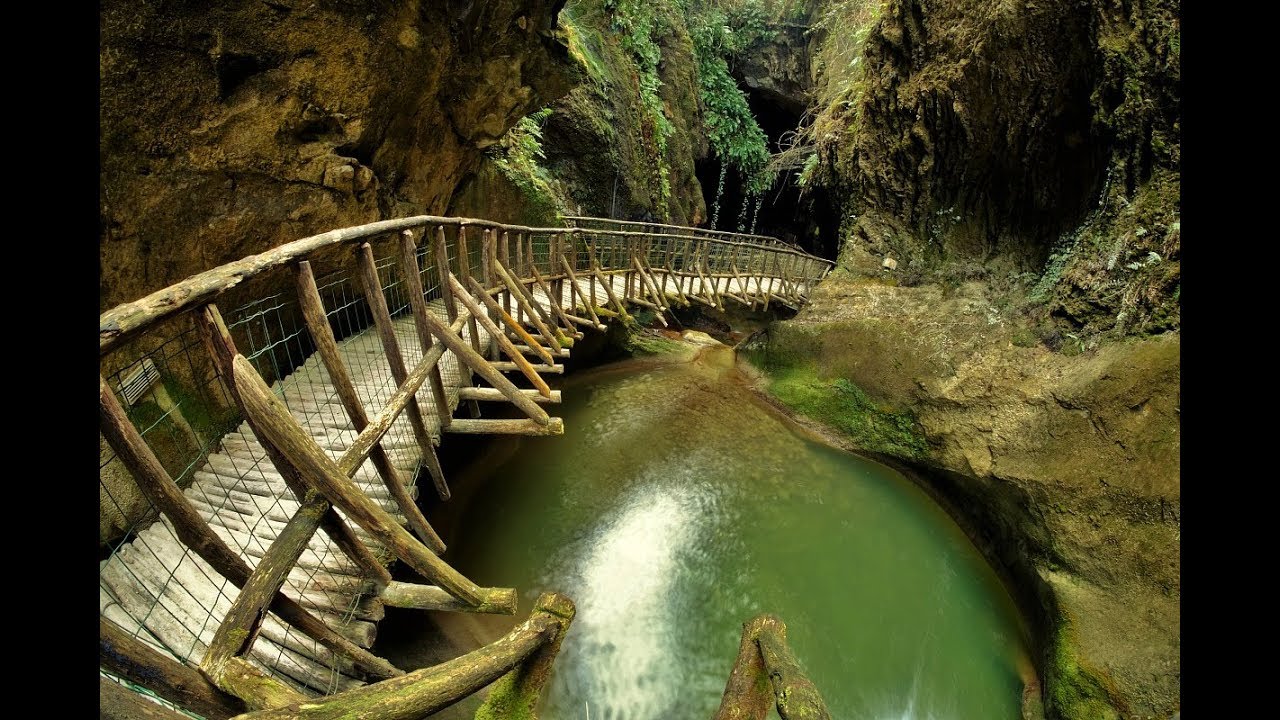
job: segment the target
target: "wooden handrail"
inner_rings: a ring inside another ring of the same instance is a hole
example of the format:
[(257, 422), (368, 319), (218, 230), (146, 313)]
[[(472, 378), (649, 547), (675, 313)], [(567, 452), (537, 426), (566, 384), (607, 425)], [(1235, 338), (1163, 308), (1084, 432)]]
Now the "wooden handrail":
[[(478, 219), (421, 215), (334, 230), (294, 241), (195, 275), (134, 301), (119, 305), (100, 315), (100, 354), (104, 354), (124, 340), (135, 335), (152, 324), (212, 300), (222, 293), (259, 274), (307, 258), (319, 250), (347, 243), (362, 242), (381, 235), (431, 226), (478, 227), (496, 230), (543, 234), (571, 234), (598, 237), (634, 237), (635, 232), (600, 230), (573, 227), (539, 228), (499, 223)], [(702, 236), (649, 233), (652, 237), (691, 240), (703, 243), (761, 248), (765, 251), (809, 258), (829, 269), (834, 263), (788, 246), (769, 246)]]

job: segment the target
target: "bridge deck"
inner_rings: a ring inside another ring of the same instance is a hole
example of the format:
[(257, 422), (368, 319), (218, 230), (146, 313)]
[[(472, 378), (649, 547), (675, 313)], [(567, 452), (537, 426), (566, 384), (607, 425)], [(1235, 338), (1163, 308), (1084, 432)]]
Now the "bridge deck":
[[(197, 664), (239, 591), (178, 541), (167, 518), (160, 518), (101, 565), (100, 613), (166, 654)], [(300, 505), (245, 422), (221, 439), (184, 493), (217, 534), (253, 568)], [(361, 647), (372, 647), (382, 610), (380, 600), (368, 595), (368, 587), (357, 568), (322, 531), (313, 536), (299, 563), (290, 572), (283, 590)], [(347, 660), (338, 657), (271, 614), (247, 658), (308, 695), (329, 694), (364, 684)], [(273, 387), (301, 424), (335, 460), (357, 437), (317, 355), (313, 355)], [(372, 327), (340, 342), (340, 350), (365, 407), (382, 408), (396, 389), (387, 379), (385, 356), (376, 332)], [(407, 480), (413, 480), (422, 457), (403, 413), (381, 444)], [(353, 477), (358, 486), (403, 524), (404, 520), (372, 465), (368, 460)], [(473, 381), (452, 352), (445, 352), (439, 363), (451, 411), (457, 407), (459, 388)], [(719, 293), (784, 293), (780, 279), (751, 277), (745, 283), (725, 277), (711, 279)], [(413, 367), (423, 355), (411, 317), (406, 314), (393, 322), (407, 366)], [(418, 392), (421, 413), (433, 435), (439, 438), (439, 422), (430, 391)], [(666, 285), (674, 302), (676, 281), (685, 294), (706, 293), (698, 276), (673, 276)], [(588, 298), (594, 289), (598, 307), (609, 300), (600, 283), (585, 272), (579, 275), (579, 287)], [(349, 523), (370, 549), (381, 556), (384, 548), (353, 523)], [(624, 276), (607, 276), (617, 298), (626, 298)], [(567, 278), (562, 286), (561, 306), (567, 309), (574, 305)], [(438, 299), (429, 306), (436, 316), (445, 319), (444, 305)], [(548, 311), (549, 298), (537, 289), (533, 297)], [(480, 327), (480, 342), (486, 347), (490, 336)], [(660, 283), (665, 271), (656, 268), (653, 278)]]
[[(239, 590), (181, 544), (163, 516), (102, 564), (100, 590), (101, 613), (163, 652), (198, 662)], [(246, 423), (220, 440), (217, 451), (210, 454), (184, 493), (218, 535), (253, 568), (299, 505)], [(323, 532), (312, 535), (308, 549), (285, 583), (285, 591), (363, 648), (372, 646), (381, 609), (375, 598), (362, 597), (363, 580), (355, 566)], [(349, 675), (350, 665), (339, 660), (334, 673), (334, 654), (272, 615), (267, 620), (250, 657), (298, 688), (329, 693), (364, 684)], [(336, 460), (357, 436), (317, 355), (313, 355), (273, 388), (315, 440)], [(376, 331), (371, 327), (338, 345), (365, 407), (381, 408), (396, 389), (374, 369), (385, 366), (385, 356)], [(403, 413), (393, 425), (382, 446), (408, 482), (413, 480), (422, 457)], [(405, 521), (371, 463), (367, 461), (352, 477), (358, 486), (398, 520)], [(456, 408), (458, 388), (471, 382), (452, 352), (445, 352), (439, 365), (451, 408)], [(411, 367), (422, 355), (411, 317), (404, 316), (394, 321), (403, 356)], [(417, 400), (431, 431), (438, 436), (439, 422), (430, 392), (420, 392)], [(353, 523), (348, 523), (376, 555), (384, 548)], [(441, 319), (446, 315), (442, 301), (430, 306)], [(488, 334), (480, 327), (480, 342), (488, 343)]]

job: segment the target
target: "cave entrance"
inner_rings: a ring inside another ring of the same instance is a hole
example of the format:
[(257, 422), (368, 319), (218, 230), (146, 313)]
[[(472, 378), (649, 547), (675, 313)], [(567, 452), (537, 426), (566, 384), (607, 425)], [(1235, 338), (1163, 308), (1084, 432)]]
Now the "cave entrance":
[[(838, 237), (839, 217), (827, 192), (820, 188), (812, 188), (802, 196), (798, 180), (806, 154), (793, 150), (787, 154), (797, 160), (786, 164), (761, 200), (755, 226), (755, 234), (774, 236), (797, 245), (815, 255), (834, 260), (839, 250)], [(775, 155), (791, 148), (805, 108), (804, 104), (768, 91), (748, 88), (744, 88), (752, 112), (767, 138), (769, 152)], [(743, 178), (733, 169), (725, 177), (716, 230), (750, 232), (756, 201), (746, 196)], [(696, 173), (702, 187), (709, 217), (713, 211), (721, 166), (719, 158), (710, 156), (696, 163)]]

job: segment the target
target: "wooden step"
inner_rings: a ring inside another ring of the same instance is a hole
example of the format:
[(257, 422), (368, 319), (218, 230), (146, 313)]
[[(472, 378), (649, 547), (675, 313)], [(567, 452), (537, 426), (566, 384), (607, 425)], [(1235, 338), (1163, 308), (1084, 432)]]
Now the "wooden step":
[(560, 435), (564, 433), (563, 419), (553, 416), (547, 426), (540, 425), (531, 419), (454, 419), (448, 428), (446, 432), (462, 434), (504, 434), (537, 436)]
[[(564, 374), (564, 366), (560, 365), (532, 364), (531, 366), (534, 371), (540, 374)], [(520, 368), (514, 362), (508, 361), (495, 361), (491, 363), (494, 368), (502, 372), (519, 372)]]
[[(502, 402), (508, 402), (508, 398), (500, 390), (493, 388), (463, 387), (459, 391), (459, 397), (463, 400), (468, 400)], [(543, 397), (536, 389), (520, 389), (519, 392), (537, 403), (548, 404), (557, 404), (561, 402), (561, 391), (552, 389), (550, 398)]]
[[(570, 348), (561, 348), (558, 350), (551, 348), (543, 348), (549, 351), (550, 354), (557, 357), (566, 358), (570, 357)], [(536, 354), (535, 350), (527, 345), (523, 344), (515, 344), (514, 347), (523, 353), (528, 354)]]

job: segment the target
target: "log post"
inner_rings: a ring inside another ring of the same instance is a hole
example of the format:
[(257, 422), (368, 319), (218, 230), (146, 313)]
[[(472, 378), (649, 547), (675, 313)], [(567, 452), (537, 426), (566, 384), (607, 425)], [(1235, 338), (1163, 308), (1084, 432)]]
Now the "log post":
[(234, 657), (228, 660), (223, 670), (221, 683), (243, 700), (248, 708), (256, 711), (309, 700), (306, 696), (242, 658)]
[(765, 668), (772, 683), (778, 712), (782, 720), (830, 720), (830, 715), (822, 698), (816, 687), (803, 671), (786, 641), (786, 626), (780, 619), (767, 615), (758, 634), (757, 640)]
[[(212, 568), (239, 588), (244, 587), (252, 572), (246, 562), (217, 536), (177, 486), (128, 418), (112, 391), (100, 377), (100, 428), (108, 442), (135, 479), (138, 486), (153, 504), (169, 521), (180, 541), (208, 563)], [(325, 647), (372, 671), (383, 669), (382, 674), (389, 677), (395, 673), (385, 673), (386, 663), (333, 630), (292, 599), (278, 593), (272, 600), (271, 609), (282, 619)], [(369, 574), (383, 584), (390, 581), (389, 572), (375, 563), (381, 574)]]
[(739, 650), (724, 691), (720, 706), (712, 720), (765, 720), (774, 701), (772, 689), (757, 642), (759, 634), (768, 616), (761, 615), (743, 624)]
[(602, 273), (601, 268), (591, 245), (587, 246), (592, 273), (594, 277), (600, 284), (603, 288), (608, 299), (625, 323), (630, 317), (625, 307), (618, 299), (613, 291), (610, 280)]
[[(554, 358), (548, 350), (544, 348), (513, 318), (503, 310), (484, 288), (479, 286), (473, 278), (469, 283), (474, 298), (479, 298), (490, 313), (491, 322), (497, 327), (496, 322), (492, 319), (495, 315), (508, 327), (532, 350), (548, 364), (554, 364)], [(498, 343), (498, 337), (505, 337), (505, 333), (499, 332), (494, 336), (494, 344)]]
[(524, 375), (539, 391), (545, 397), (550, 397), (550, 388), (534, 370), (529, 362), (507, 337), (503, 331), (488, 319), (474, 299), (454, 276), (450, 275), (447, 280), (452, 286), (454, 297), (461, 300), (474, 317), (478, 317), (490, 333), (496, 340), (499, 346), (516, 364)]
[[(297, 277), (299, 305), (319, 354), (348, 417), (357, 433), (362, 433), (369, 424), (369, 419), (339, 352), (336, 340), (329, 325), (309, 261), (302, 261), (298, 264)], [(400, 474), (379, 442), (370, 447), (369, 457), (388, 491), (416, 534), (439, 555), (445, 551), (444, 544), (409, 495)], [(424, 355), (429, 352), (430, 335), (424, 337)], [(410, 282), (409, 292), (412, 299), (414, 290)], [(438, 378), (438, 369), (432, 374)]]
[[(430, 352), (434, 343), (431, 335), (420, 317), (430, 311), (426, 302), (417, 260), (416, 244), (411, 231), (406, 230), (401, 233), (399, 241), (399, 261), (401, 272), (405, 277), (406, 289), (418, 336), (420, 348), (424, 357)], [(440, 370), (437, 366), (432, 369), (429, 378), (433, 401), (436, 407), (436, 412), (441, 428), (447, 427), (452, 417), (452, 413)]]
[[(509, 236), (507, 231), (503, 231), (501, 238), (500, 249), (500, 255), (496, 255), (491, 264), (491, 268), (495, 276), (490, 283), (485, 283), (489, 285), (495, 284), (502, 279), (498, 274), (497, 268), (501, 264), (509, 267), (510, 263)], [(511, 292), (509, 289), (503, 297), (502, 305), (508, 314), (512, 314), (512, 305)], [(523, 318), (518, 311), (516, 316), (519, 321)], [(496, 356), (496, 346), (495, 348), (495, 358)]]
[(548, 302), (551, 308), (551, 314), (559, 319), (568, 336), (572, 336), (576, 331), (561, 306), (561, 302), (558, 295), (553, 296), (552, 289), (544, 280), (535, 263), (531, 268), (535, 282), (548, 298)]
[(279, 591), (290, 571), (296, 564), (329, 507), (329, 503), (318, 493), (310, 491), (306, 500), (273, 541), (234, 601), (218, 627), (200, 662), (201, 669), (216, 683), (220, 683), (226, 663), (231, 658), (248, 653), (261, 628), (270, 600)]
[(572, 289), (571, 295), (576, 296), (586, 310), (597, 329), (604, 330), (605, 326), (601, 323), (593, 305), (593, 301), (589, 301), (583, 294), (577, 276), (572, 267), (563, 256), (560, 259), (562, 266), (570, 281), (570, 286)]
[[(398, 386), (403, 386), (408, 378), (408, 374), (382, 290), (370, 244), (366, 242), (358, 248), (357, 257), (361, 282), (393, 378)], [(439, 466), (432, 439), (415, 396), (406, 406), (406, 414), (419, 447), (424, 464), (428, 467), (438, 494), (442, 500), (449, 500), (450, 492)], [(456, 308), (452, 314), (456, 319)], [(416, 269), (416, 259), (413, 264)]]
[(553, 594), (543, 594), (535, 604), (534, 613), (546, 613), (560, 620), (557, 633), (526, 659), (496, 682), (485, 702), (477, 712), (477, 717), (491, 716), (513, 718), (534, 717), (537, 705), (550, 677), (554, 661), (576, 612), (573, 602), (563, 595)]
[[(204, 307), (197, 318), (202, 337), (219, 370), (225, 386), (250, 425), (251, 430), (286, 483), (300, 502), (305, 496), (309, 485), (299, 472), (263, 434), (261, 429), (249, 415), (233, 381), (233, 360), (239, 353), (216, 305), (211, 303)], [(381, 586), (390, 581), (390, 573), (352, 531), (350, 527), (330, 508), (322, 527), (339, 548)]]
[[(464, 282), (472, 277), (471, 264), (465, 223), (457, 227), (458, 258), (459, 276)], [(469, 318), (467, 326), (473, 348), (478, 354), (483, 354), (477, 323), (475, 316)], [(468, 401), (468, 409), (472, 418), (480, 418), (480, 407), (478, 402)], [(470, 381), (462, 385), (472, 385)], [(468, 369), (469, 376), (474, 374)]]
[[(550, 417), (533, 402), (521, 396), (511, 382), (493, 367), (492, 363), (475, 352), (468, 343), (451, 328), (433, 315), (429, 314), (424, 318), (430, 330), (449, 350), (453, 351), (461, 363), (464, 363), (492, 385), (512, 398), (512, 402), (534, 421), (544, 426), (550, 422)], [(451, 424), (461, 421), (455, 418)], [(494, 268), (500, 267), (495, 263)]]
[(556, 336), (552, 333), (541, 317), (541, 312), (532, 299), (526, 296), (523, 286), (511, 275), (500, 261), (494, 268), (499, 277), (508, 290), (508, 295), (513, 296), (519, 308), (523, 310), (533, 325), (547, 342), (549, 346), (557, 350), (563, 347)]

